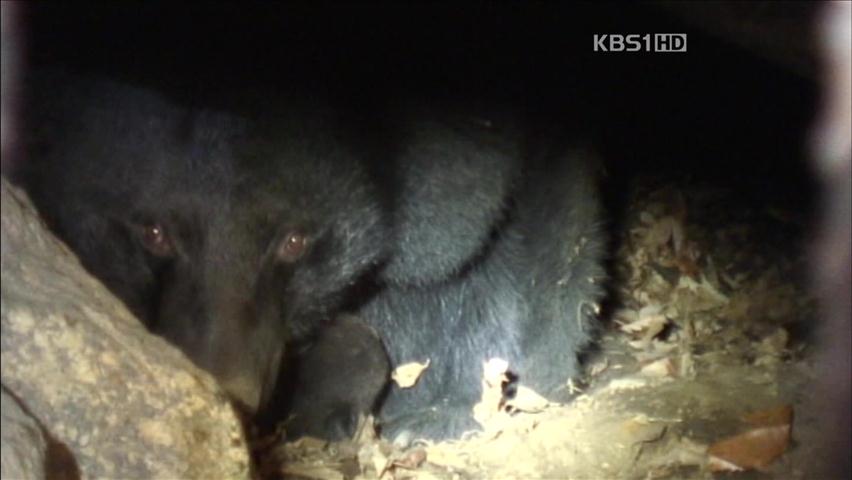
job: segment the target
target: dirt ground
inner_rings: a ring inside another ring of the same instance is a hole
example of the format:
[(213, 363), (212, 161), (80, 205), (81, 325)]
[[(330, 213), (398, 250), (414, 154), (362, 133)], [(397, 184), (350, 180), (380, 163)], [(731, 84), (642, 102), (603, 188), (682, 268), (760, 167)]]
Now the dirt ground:
[(605, 326), (598, 349), (586, 359), (587, 377), (565, 385), (578, 393), (571, 403), (556, 405), (522, 388), (513, 399), (505, 397), (502, 373), (508, 366), (495, 362), (483, 380), (483, 400), (474, 414), (484, 428), (462, 440), (438, 443), (418, 442), (404, 450), (376, 438), (369, 420), (354, 441), (332, 444), (309, 438), (289, 443), (271, 437), (255, 443), (264, 478), (336, 479), (556, 479), (809, 479), (819, 460), (820, 433), (815, 426), (816, 413), (806, 408), (813, 373), (808, 330), (815, 317), (815, 308), (804, 287), (807, 221), (796, 215), (797, 208), (745, 202), (732, 190), (648, 177), (635, 180), (626, 193), (628, 208), (616, 227), (611, 300), (601, 314)]

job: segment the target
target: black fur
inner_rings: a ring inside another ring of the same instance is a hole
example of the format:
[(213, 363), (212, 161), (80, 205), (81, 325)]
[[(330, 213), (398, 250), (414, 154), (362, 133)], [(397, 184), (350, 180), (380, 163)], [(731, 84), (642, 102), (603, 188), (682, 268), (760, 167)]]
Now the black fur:
[[(430, 358), (431, 365), (414, 389), (391, 388), (380, 407), (383, 434), (444, 438), (474, 427), (469, 410), (478, 398), (482, 362), (494, 356), (507, 359), (520, 381), (546, 394), (556, 394), (577, 371), (577, 356), (590, 340), (595, 304), (600, 300), (603, 250), (593, 164), (588, 154), (561, 144), (561, 131), (547, 133), (509, 115), (462, 108), (401, 108), (374, 122), (302, 101), (272, 107), (249, 123), (230, 116), (182, 109), (149, 92), (104, 81), (88, 82), (53, 75), (49, 85), (34, 88), (37, 149), (28, 183), (42, 211), (88, 267), (155, 331), (182, 347), (198, 364), (214, 373), (237, 399), (252, 409), (265, 406), (276, 384), (282, 357), (299, 364), (295, 392), (285, 392), (294, 411), (293, 431), (336, 437), (350, 433), (354, 414), (372, 408), (387, 375), (387, 356), (393, 365)], [(285, 245), (295, 232), (304, 245), (291, 255)], [(164, 231), (171, 243), (152, 247), (151, 234)], [(354, 349), (340, 348), (351, 340)]]
[(388, 283), (358, 313), (384, 336), (393, 365), (429, 359), (432, 364), (413, 389), (392, 388), (382, 410), (383, 433), (393, 438), (401, 434), (434, 438), (455, 437), (475, 427), (470, 409), (479, 399), (483, 361), (496, 356), (507, 360), (521, 382), (547, 395), (566, 394), (567, 380), (579, 373), (577, 356), (591, 339), (597, 305), (602, 296), (604, 242), (602, 234), (594, 168), (590, 153), (554, 142), (559, 136), (524, 129), (503, 117), (450, 117), (437, 124), (427, 116), (416, 142), (409, 142), (400, 166), (404, 188), (397, 205), (395, 248)]
[[(294, 161), (285, 165), (271, 164), (262, 146), (247, 134), (247, 122), (227, 115), (179, 108), (160, 96), (138, 88), (56, 72), (37, 74), (30, 83), (31, 161), (23, 176), (35, 201), (55, 231), (73, 248), (86, 268), (103, 281), (152, 330), (180, 346), (198, 365), (212, 372), (242, 405), (252, 411), (268, 402), (277, 380), (281, 361), (288, 353), (284, 345), (309, 343), (317, 325), (330, 323), (347, 287), (382, 256), (380, 215), (367, 181), (359, 176), (357, 163), (319, 135), (315, 142), (293, 128), (275, 147), (277, 153)], [(306, 252), (295, 261), (283, 261), (277, 251), (293, 232), (308, 238)], [(145, 244), (154, 227), (164, 232), (168, 247), (164, 252)], [(347, 168), (347, 178), (336, 176), (337, 167)], [(375, 373), (385, 379), (387, 371)]]

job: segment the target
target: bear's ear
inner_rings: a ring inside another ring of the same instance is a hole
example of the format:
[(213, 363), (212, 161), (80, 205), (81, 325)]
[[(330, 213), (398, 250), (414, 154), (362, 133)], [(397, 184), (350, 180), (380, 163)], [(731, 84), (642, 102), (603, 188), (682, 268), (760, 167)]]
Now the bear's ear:
[(493, 122), (473, 115), (438, 118), (427, 116), (411, 123), (399, 140), (398, 175), (399, 183), (393, 223), (394, 247), (391, 259), (384, 272), (385, 280), (402, 285), (423, 285), (440, 281), (458, 272), (485, 250), (490, 237), (499, 222), (504, 219), (521, 161), (521, 143), (516, 134), (509, 134)]

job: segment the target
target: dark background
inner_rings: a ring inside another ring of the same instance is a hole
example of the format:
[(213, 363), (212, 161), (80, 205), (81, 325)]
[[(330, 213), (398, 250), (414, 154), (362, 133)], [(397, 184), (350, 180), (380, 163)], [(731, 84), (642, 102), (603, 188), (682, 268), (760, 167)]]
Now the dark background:
[[(607, 162), (610, 191), (619, 192), (637, 173), (680, 174), (733, 187), (749, 202), (775, 197), (794, 206), (810, 206), (813, 189), (805, 154), (807, 128), (814, 116), (816, 83), (812, 77), (745, 47), (737, 39), (708, 33), (669, 9), (646, 3), (547, 3), (381, 4), (326, 4), (146, 2), (58, 3), (28, 3), (24, 13), (29, 33), (27, 50), (29, 66), (62, 65), (77, 70), (91, 70), (164, 89), (191, 103), (209, 101), (199, 92), (283, 86), (343, 96), (366, 110), (393, 95), (471, 99), (508, 103), (530, 112), (555, 115), (568, 120), (602, 151)], [(666, 33), (687, 33), (687, 53), (594, 53), (593, 34)], [(808, 26), (812, 10), (801, 5), (763, 15), (768, 29), (780, 14)], [(812, 40), (806, 35), (792, 43), (807, 44)], [(695, 3), (695, 7), (714, 8), (709, 2)]]

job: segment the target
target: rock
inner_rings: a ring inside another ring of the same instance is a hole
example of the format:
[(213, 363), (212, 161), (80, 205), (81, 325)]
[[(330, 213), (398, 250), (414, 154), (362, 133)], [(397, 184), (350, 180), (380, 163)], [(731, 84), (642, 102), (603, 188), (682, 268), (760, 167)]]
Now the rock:
[[(39, 478), (44, 475), (37, 464), (39, 456), (53, 451), (44, 435), (69, 452), (82, 477), (117, 478), (249, 478), (251, 469), (244, 433), (233, 408), (210, 375), (198, 369), (175, 348), (151, 334), (99, 282), (88, 275), (70, 250), (53, 237), (45, 228), (25, 194), (2, 179), (2, 244), (0, 313), (2, 325), (3, 438), (3, 477)], [(29, 445), (27, 456), (19, 452), (23, 445)], [(7, 422), (14, 428), (7, 437)]]
[(0, 431), (2, 435), (2, 441), (0, 445), (0, 478), (45, 478), (45, 461), (47, 454), (47, 441), (41, 428), (35, 420), (24, 412), (19, 403), (10, 395), (3, 391), (0, 395), (0, 410), (3, 414), (0, 418)]

